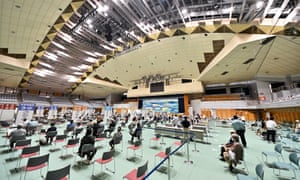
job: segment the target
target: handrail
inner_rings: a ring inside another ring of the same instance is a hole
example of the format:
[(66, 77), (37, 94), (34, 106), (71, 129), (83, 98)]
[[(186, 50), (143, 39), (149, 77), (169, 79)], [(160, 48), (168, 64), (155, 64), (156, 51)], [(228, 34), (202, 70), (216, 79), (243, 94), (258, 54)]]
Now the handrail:
[(143, 180), (147, 179), (150, 175), (154, 173), (168, 158), (169, 160), (169, 156), (170, 156), (177, 152), (186, 142), (184, 141), (181, 145), (171, 152), (169, 153), (167, 157), (166, 157), (162, 160), (148, 173), (143, 177)]

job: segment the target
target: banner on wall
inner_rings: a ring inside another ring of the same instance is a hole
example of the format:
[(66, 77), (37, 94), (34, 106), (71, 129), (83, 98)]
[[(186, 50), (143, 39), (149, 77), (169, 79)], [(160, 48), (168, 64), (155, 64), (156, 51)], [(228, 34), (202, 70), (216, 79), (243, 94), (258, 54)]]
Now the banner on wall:
[(0, 120), (2, 121), (13, 120), (14, 118), (15, 111), (16, 107), (16, 104), (0, 104)]
[(39, 105), (38, 107), (37, 105), (36, 113), (36, 117), (43, 117), (44, 115), (44, 106)]
[(56, 119), (57, 117), (58, 106), (52, 105), (49, 107), (48, 118), (49, 119)]
[(17, 117), (16, 120), (16, 124), (23, 124), (24, 120), (25, 119), (30, 120), (32, 119), (35, 108), (35, 104), (19, 104), (18, 109)]
[(107, 122), (107, 120), (111, 115), (112, 117), (112, 112), (113, 108), (111, 106), (107, 106), (105, 107), (104, 116), (104, 122)]
[(72, 116), (72, 120), (77, 121), (81, 120), (88, 112), (88, 107), (86, 106), (74, 105), (73, 107)]

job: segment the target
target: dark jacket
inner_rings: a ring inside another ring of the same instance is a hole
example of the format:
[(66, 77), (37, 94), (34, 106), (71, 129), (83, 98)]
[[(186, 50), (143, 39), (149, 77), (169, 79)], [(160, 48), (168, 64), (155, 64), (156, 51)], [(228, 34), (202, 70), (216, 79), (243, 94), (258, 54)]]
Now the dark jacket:
[(95, 144), (95, 138), (91, 135), (86, 135), (88, 136), (84, 136), (81, 140), (78, 152), (80, 153), (82, 148), (84, 144)]

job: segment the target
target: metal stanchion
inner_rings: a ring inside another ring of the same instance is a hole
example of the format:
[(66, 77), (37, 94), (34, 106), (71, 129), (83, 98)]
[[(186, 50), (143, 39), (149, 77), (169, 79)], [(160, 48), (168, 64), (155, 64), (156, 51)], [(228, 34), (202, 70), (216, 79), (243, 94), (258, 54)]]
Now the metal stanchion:
[(165, 141), (164, 143), (164, 138), (165, 137), (161, 136), (161, 140), (160, 144), (162, 145), (166, 145)]
[(199, 152), (199, 151), (196, 146), (196, 142), (194, 142), (194, 150), (191, 151), (195, 152)]
[(167, 170), (168, 176), (168, 180), (172, 179), (171, 178), (171, 174), (170, 171), (171, 173), (170, 168), (170, 156), (168, 154), (168, 166)]
[(187, 146), (186, 145), (187, 149), (187, 160), (183, 162), (187, 163), (192, 164), (193, 164), (193, 161), (190, 160), (189, 153), (189, 142), (186, 142)]
[[(189, 138), (186, 138), (185, 141), (186, 141), (187, 153), (187, 160), (183, 162), (187, 163), (192, 164), (193, 164), (193, 161), (190, 160), (189, 153)], [(189, 134), (189, 132), (184, 132), (187, 133)]]

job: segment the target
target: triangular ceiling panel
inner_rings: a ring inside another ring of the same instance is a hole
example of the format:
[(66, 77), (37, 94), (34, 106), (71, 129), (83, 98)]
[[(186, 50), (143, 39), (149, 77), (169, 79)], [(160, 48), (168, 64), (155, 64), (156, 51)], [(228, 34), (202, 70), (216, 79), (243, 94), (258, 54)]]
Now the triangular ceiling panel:
[(177, 29), (173, 35), (174, 36), (188, 35), (187, 34), (187, 33), (180, 29)]
[(265, 34), (265, 32), (260, 29), (255, 25), (253, 25), (243, 31), (239, 33), (255, 34)]
[(63, 14), (70, 13), (72, 14), (74, 12), (72, 6), (70, 5), (68, 5), (66, 9), (65, 9)]
[(218, 29), (216, 29), (215, 33), (236, 33), (234, 31), (227, 26), (225, 25), (220, 26)]
[(51, 41), (54, 40), (55, 36), (56, 38), (57, 32), (54, 33), (50, 33), (47, 35), (47, 39), (48, 37)]
[(192, 34), (195, 33), (210, 33), (202, 27), (201, 26), (197, 26), (192, 32)]
[(281, 35), (296, 36), (299, 36), (300, 35), (300, 31), (294, 27), (290, 27), (288, 28), (287, 28), (283, 30), (276, 33), (274, 34)]
[(73, 3), (72, 1), (71, 5), (73, 9), (73, 11), (77, 11), (82, 5), (84, 2), (83, 0), (77, 0), (79, 1), (73, 0)]
[(170, 37), (165, 33), (164, 32), (160, 32), (158, 38), (156, 39), (160, 39), (167, 38)]

